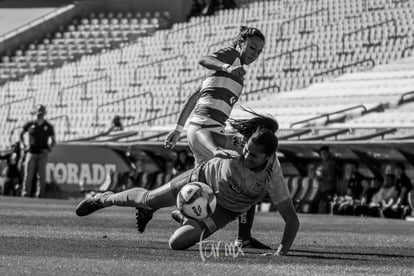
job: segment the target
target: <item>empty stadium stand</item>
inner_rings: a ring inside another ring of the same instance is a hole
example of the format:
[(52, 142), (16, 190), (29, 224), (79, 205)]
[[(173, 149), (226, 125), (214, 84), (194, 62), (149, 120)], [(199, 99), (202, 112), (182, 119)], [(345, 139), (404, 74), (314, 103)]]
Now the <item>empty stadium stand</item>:
[[(413, 60), (410, 56), (413, 48), (413, 1), (356, 1), (308, 1), (259, 1), (247, 3), (235, 10), (222, 10), (209, 17), (193, 17), (187, 22), (168, 22), (168, 14), (157, 12), (101, 12), (75, 18), (67, 25), (52, 33), (46, 33), (43, 40), (28, 44), (8, 55), (4, 55), (0, 64), (1, 79), (0, 110), (5, 119), (0, 122), (2, 141), (15, 140), (18, 127), (30, 117), (29, 110), (37, 103), (48, 105), (49, 117), (57, 127), (59, 141), (66, 141), (88, 137), (93, 137), (109, 128), (113, 115), (121, 115), (127, 131), (135, 131), (136, 135), (119, 136), (119, 141), (134, 141), (171, 129), (185, 97), (189, 95), (207, 72), (196, 64), (200, 56), (229, 43), (241, 24), (253, 25), (263, 30), (267, 38), (265, 50), (259, 61), (250, 66), (246, 80), (246, 88), (240, 104), (275, 116), (281, 125), (280, 135), (299, 140), (349, 139), (374, 134), (381, 139), (412, 135), (408, 108), (413, 88), (412, 74)], [(232, 115), (237, 118), (247, 116), (236, 107)], [(398, 129), (389, 131), (389, 123)], [(2, 148), (9, 144), (4, 142)]]

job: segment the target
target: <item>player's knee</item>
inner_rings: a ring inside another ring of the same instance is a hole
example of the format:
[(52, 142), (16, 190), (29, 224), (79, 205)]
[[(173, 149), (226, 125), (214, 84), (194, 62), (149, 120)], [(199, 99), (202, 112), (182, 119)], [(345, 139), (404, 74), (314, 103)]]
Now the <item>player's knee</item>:
[(183, 250), (187, 249), (196, 243), (194, 242), (193, 242), (186, 238), (182, 235), (175, 233), (170, 237), (169, 242), (169, 247), (174, 250)]
[(184, 250), (194, 245), (202, 239), (203, 232), (198, 223), (192, 220), (187, 220), (185, 224), (176, 230), (172, 235), (169, 240), (169, 245), (171, 249), (176, 250)]

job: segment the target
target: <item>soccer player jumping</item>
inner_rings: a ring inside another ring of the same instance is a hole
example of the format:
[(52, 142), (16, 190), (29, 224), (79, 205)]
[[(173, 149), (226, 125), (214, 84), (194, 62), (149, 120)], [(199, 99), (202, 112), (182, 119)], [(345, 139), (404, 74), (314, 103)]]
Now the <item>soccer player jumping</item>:
[[(178, 140), (187, 120), (191, 116), (187, 132), (187, 140), (195, 159), (195, 166), (201, 164), (214, 157), (230, 158), (237, 156), (232, 149), (232, 141), (228, 139), (223, 139), (219, 137), (225, 135), (224, 128), (235, 103), (238, 101), (243, 89), (246, 71), (243, 65), (249, 65), (258, 59), (263, 50), (265, 43), (265, 38), (261, 31), (255, 28), (242, 26), (232, 45), (221, 49), (200, 59), (199, 64), (214, 72), (203, 81), (201, 88), (188, 98), (179, 116), (176, 128), (166, 137), (165, 144), (167, 148), (173, 149)], [(237, 242), (243, 247), (270, 249), (270, 247), (253, 238), (251, 232), (255, 211), (255, 205), (249, 210), (239, 216), (239, 230)], [(172, 212), (175, 217), (176, 213)]]

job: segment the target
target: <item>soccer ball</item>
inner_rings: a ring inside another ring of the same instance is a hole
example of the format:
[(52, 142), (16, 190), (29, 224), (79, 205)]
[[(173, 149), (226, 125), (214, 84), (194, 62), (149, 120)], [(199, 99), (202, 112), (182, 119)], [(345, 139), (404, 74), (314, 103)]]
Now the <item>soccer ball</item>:
[(200, 182), (192, 182), (187, 184), (182, 188), (178, 194), (177, 199), (177, 207), (181, 212), (185, 216), (192, 219), (198, 220), (202, 220), (208, 217), (215, 211), (216, 205), (216, 198), (214, 193), (212, 189), (207, 184)]

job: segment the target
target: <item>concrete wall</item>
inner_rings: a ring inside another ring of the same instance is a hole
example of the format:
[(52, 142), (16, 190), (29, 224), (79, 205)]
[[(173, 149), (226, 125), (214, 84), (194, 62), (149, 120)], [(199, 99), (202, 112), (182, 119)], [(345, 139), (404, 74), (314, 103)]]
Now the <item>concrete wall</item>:
[(139, 12), (169, 11), (173, 22), (181, 22), (185, 20), (191, 9), (191, 0), (150, 0), (101, 0), (99, 1), (80, 1), (74, 2), (74, 7), (71, 9), (50, 19), (44, 20), (40, 23), (26, 28), (22, 28), (21, 32), (15, 34), (11, 37), (1, 40), (0, 36), (0, 56), (8, 53), (12, 53), (23, 46), (42, 39), (46, 34), (56, 32), (59, 28), (59, 27), (68, 25), (74, 17), (79, 17), (87, 16), (92, 12), (98, 13), (101, 12)]
[(118, 11), (127, 12), (129, 11), (134, 12), (139, 11), (146, 12), (165, 11), (169, 11), (173, 22), (181, 22), (186, 20), (186, 16), (190, 13), (192, 4), (192, 0), (133, 0), (101, 0), (99, 2), (104, 11)]
[[(59, 15), (48, 17), (51, 13), (48, 14), (39, 19), (19, 28), (13, 33), (6, 34), (6, 37), (0, 37), (0, 55), (3, 55), (7, 53), (11, 53), (20, 48), (35, 41), (40, 40), (47, 34), (50, 33), (55, 32), (60, 26), (68, 24), (76, 14), (76, 10), (74, 5), (65, 7), (69, 8)], [(52, 13), (57, 11), (60, 9), (55, 9)]]

